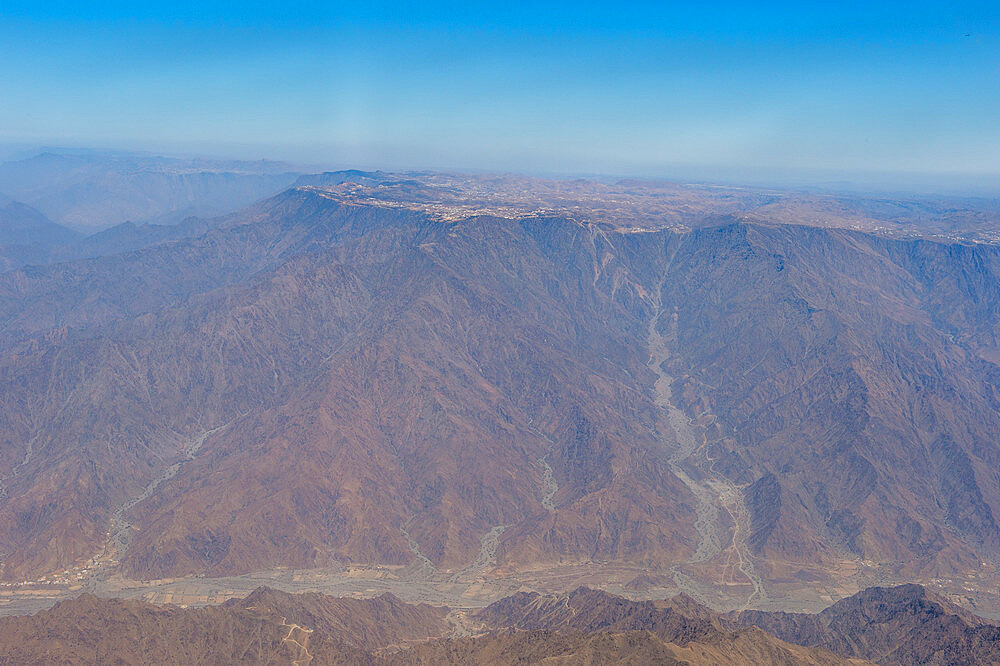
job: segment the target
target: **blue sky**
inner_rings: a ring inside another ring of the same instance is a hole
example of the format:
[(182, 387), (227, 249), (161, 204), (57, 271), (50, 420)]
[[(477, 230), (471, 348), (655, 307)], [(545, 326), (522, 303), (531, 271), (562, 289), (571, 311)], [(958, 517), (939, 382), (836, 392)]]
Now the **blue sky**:
[(287, 159), (341, 165), (641, 174), (788, 173), (797, 171), (945, 173), (994, 176), (1000, 173), (1000, 3), (807, 3), (392, 3), (384, 2), (304, 3), (70, 2), (3, 1), (0, 12), (0, 141)]

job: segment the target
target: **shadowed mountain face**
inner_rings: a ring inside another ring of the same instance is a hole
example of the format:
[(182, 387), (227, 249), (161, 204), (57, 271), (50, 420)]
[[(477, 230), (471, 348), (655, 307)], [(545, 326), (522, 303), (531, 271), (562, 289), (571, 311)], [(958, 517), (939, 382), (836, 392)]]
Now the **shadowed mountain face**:
[(493, 656), (516, 650), (528, 654), (544, 653), (571, 661), (592, 659), (597, 663), (612, 663), (619, 659), (627, 663), (804, 664), (831, 664), (852, 662), (824, 650), (810, 650), (778, 640), (762, 631), (732, 630), (726, 628), (715, 613), (684, 595), (669, 600), (637, 602), (596, 590), (581, 587), (569, 593), (554, 595), (520, 593), (494, 603), (475, 614), (475, 619), (491, 632), (516, 632), (511, 634), (468, 640), (463, 644), (444, 646), (437, 644), (415, 648), (400, 657), (434, 654), (440, 658), (465, 651), (474, 662), (488, 663)]
[(788, 641), (804, 645), (825, 647), (841, 655), (869, 659), (881, 664), (992, 664), (1000, 662), (1000, 628), (986, 623), (916, 585), (906, 585), (893, 588), (871, 588), (837, 603), (817, 615), (744, 611), (730, 618), (737, 626), (755, 626)]
[(509, 628), (521, 630), (538, 629), (590, 632), (599, 631), (649, 631), (668, 641), (683, 645), (693, 641), (710, 642), (720, 639), (726, 633), (710, 610), (685, 596), (663, 601), (632, 601), (597, 590), (581, 587), (569, 593), (556, 595), (540, 595), (536, 593), (519, 593), (496, 602), (476, 613), (476, 619), (493, 629)]
[(0, 272), (30, 265), (41, 265), (96, 257), (140, 249), (163, 242), (201, 235), (210, 228), (211, 222), (192, 217), (171, 225), (123, 223), (91, 235), (85, 236), (51, 221), (33, 207), (0, 198)]
[(1000, 254), (994, 246), (949, 245), (919, 240), (897, 242), (842, 231), (734, 225), (695, 231), (670, 262), (664, 297), (672, 316), (666, 331), (675, 354), (667, 363), (675, 377), (674, 390), (688, 414), (702, 414), (715, 469), (742, 483), (752, 515), (751, 544), (756, 552), (777, 558), (823, 557), (835, 548), (877, 561), (913, 560), (946, 568), (961, 562), (975, 566), (980, 551), (995, 552), (998, 541), (998, 451), (992, 433), (998, 432), (997, 358), (1000, 304)]
[(21, 246), (40, 246), (44, 247), (71, 242), (80, 238), (78, 234), (49, 220), (39, 211), (22, 203), (10, 200), (0, 196), (0, 246), (16, 245)]
[(0, 271), (16, 267), (28, 263), (38, 263), (46, 261), (54, 247), (75, 243), (82, 237), (75, 232), (51, 221), (36, 209), (0, 195)]
[(417, 560), (442, 572), (508, 572), (564, 564), (617, 561), (658, 571), (668, 580), (722, 580), (759, 600), (770, 582), (787, 582), (805, 570), (822, 577), (846, 561), (893, 564), (900, 575), (977, 569), (998, 547), (1000, 394), (1000, 247), (888, 238), (858, 232), (712, 219), (681, 230), (611, 226), (561, 215), (453, 217), (311, 186), (293, 189), (190, 236), (108, 256), (8, 271), (0, 276), (0, 480), (0, 573), (7, 581), (34, 578), (95, 557), (137, 579), (193, 573), (228, 574), (281, 566), (307, 568), (342, 562), (403, 565)]

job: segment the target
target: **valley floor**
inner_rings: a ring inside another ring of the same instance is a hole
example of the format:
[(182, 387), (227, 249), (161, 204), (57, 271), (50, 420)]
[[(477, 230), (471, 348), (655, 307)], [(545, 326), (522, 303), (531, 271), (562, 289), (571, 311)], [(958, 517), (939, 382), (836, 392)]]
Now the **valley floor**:
[[(31, 614), (88, 591), (100, 596), (144, 600), (152, 603), (194, 607), (221, 603), (229, 599), (245, 597), (256, 588), (265, 586), (288, 592), (318, 592), (337, 597), (368, 598), (390, 592), (408, 603), (425, 603), (459, 609), (478, 609), (519, 591), (530, 590), (552, 594), (586, 586), (633, 599), (666, 599), (683, 591), (665, 574), (663, 584), (636, 590), (633, 581), (649, 577), (649, 572), (638, 567), (611, 563), (580, 563), (500, 575), (492, 571), (459, 576), (457, 572), (438, 572), (428, 576), (412, 567), (348, 565), (344, 567), (301, 570), (281, 569), (217, 578), (195, 576), (145, 581), (131, 580), (115, 575), (92, 579), (82, 584), (68, 585), (34, 583), (8, 584), (0, 589), (0, 616)], [(768, 583), (768, 597), (753, 603), (751, 607), (769, 611), (816, 612), (871, 585), (887, 585), (905, 582), (881, 570), (862, 566), (835, 584)], [(985, 570), (958, 578), (914, 581), (987, 619), (1000, 619), (1000, 598), (997, 594), (995, 572)], [(709, 585), (701, 581), (698, 588), (716, 610), (731, 610), (743, 607), (751, 586)]]

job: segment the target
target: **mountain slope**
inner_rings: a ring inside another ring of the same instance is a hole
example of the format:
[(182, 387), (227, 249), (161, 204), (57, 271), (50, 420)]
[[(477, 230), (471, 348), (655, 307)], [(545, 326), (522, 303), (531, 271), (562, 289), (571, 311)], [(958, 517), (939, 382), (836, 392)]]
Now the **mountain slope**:
[[(317, 594), (287, 594), (262, 587), (245, 599), (232, 600), (220, 606), (191, 609), (153, 606), (142, 602), (105, 599), (85, 595), (31, 616), (0, 618), (0, 660), (4, 663), (35, 664), (64, 663), (120, 663), (171, 664), (178, 663), (443, 664), (608, 663), (729, 664), (754, 663), (763, 665), (868, 663), (836, 657), (826, 650), (790, 645), (754, 628), (734, 632), (720, 631), (702, 641), (671, 642), (659, 632), (640, 629), (625, 631), (599, 625), (588, 631), (570, 629), (491, 632), (461, 639), (440, 639), (448, 629), (445, 609), (422, 605), (407, 605), (388, 595), (368, 600), (338, 599)], [(580, 592), (577, 607), (584, 608), (588, 602), (628, 604), (623, 600), (592, 593), (583, 598)]]
[(7, 270), (24, 264), (46, 260), (51, 253), (53, 248), (78, 241), (81, 237), (77, 233), (50, 220), (34, 208), (0, 195), (0, 271)]
[(640, 631), (618, 633), (606, 632), (591, 634), (537, 630), (531, 631), (429, 643), (384, 658), (384, 663), (398, 665), (467, 664), (601, 664), (729, 665), (736, 666), (750, 663), (762, 665), (799, 665), (868, 664), (859, 660), (846, 660), (823, 650), (812, 650), (776, 641), (762, 632), (748, 631), (740, 634), (730, 641), (709, 645), (694, 643), (681, 647), (663, 640), (650, 632)]
[(1000, 299), (1000, 254), (995, 246), (960, 246), (916, 240), (892, 241), (856, 233), (798, 228), (736, 225), (696, 231), (675, 258), (666, 285), (673, 318), (665, 333), (672, 337), (674, 389), (688, 413), (702, 413), (714, 469), (743, 484), (753, 511), (753, 542), (757, 552), (773, 559), (835, 558), (844, 552), (870, 560), (915, 562), (909, 573), (978, 565), (978, 552), (996, 552), (1000, 488), (995, 470), (1000, 459), (991, 434), (1000, 428), (997, 366), (988, 360), (994, 352)]
[[(186, 566), (167, 571), (244, 569), (262, 565), (259, 527), (272, 524), (263, 515), (281, 515), (275, 526), (290, 530), (267, 541), (295, 545), (281, 556), (297, 566), (318, 566), (329, 556), (347, 560), (407, 563), (413, 556), (401, 530), (403, 525), (436, 565), (458, 570), (476, 559), (484, 533), (508, 525), (526, 558), (578, 558), (581, 539), (599, 556), (661, 558), (683, 546), (670, 523), (657, 523), (656, 513), (674, 512), (672, 494), (684, 491), (651, 461), (646, 469), (631, 469), (625, 441), (654, 442), (629, 418), (644, 408), (641, 394), (609, 406), (594, 395), (630, 380), (608, 357), (621, 356), (621, 342), (587, 323), (605, 321), (617, 306), (605, 296), (575, 311), (558, 303), (544, 289), (524, 290), (524, 284), (557, 284), (556, 266), (539, 251), (539, 244), (496, 219), (480, 219), (465, 225), (425, 228), (418, 242), (372, 278), (370, 304), (354, 318), (365, 334), (333, 340), (314, 377), (276, 406), (224, 431), (205, 445), (206, 464), (187, 466), (170, 486), (139, 511), (165, 517), (148, 532), (155, 540), (139, 543), (127, 564), (137, 574), (164, 569), (150, 557), (186, 559)], [(220, 474), (232, 474), (225, 486), (236, 489), (201, 525), (228, 545), (199, 558), (184, 544), (190, 532), (183, 518), (215, 495)], [(614, 504), (599, 508), (601, 494), (615, 502), (622, 491), (641, 494), (648, 506), (635, 517), (651, 529), (644, 542), (628, 543), (633, 534), (591, 520), (618, 510)], [(543, 506), (538, 462), (551, 448), (554, 472), (564, 481), (553, 502), (567, 505), (556, 519)], [(507, 263), (510, 272), (490, 280), (487, 266)], [(314, 506), (304, 515), (299, 493), (309, 495)], [(231, 538), (240, 532), (255, 536), (245, 544)], [(306, 459), (323, 461), (313, 468), (296, 464)], [(570, 251), (580, 252), (580, 241), (570, 238)], [(568, 260), (592, 263), (588, 253)], [(566, 301), (580, 304), (583, 297), (572, 293)], [(553, 525), (545, 530), (534, 527), (533, 520)], [(260, 441), (259, 448), (247, 448), (247, 440)]]
[(906, 585), (893, 588), (871, 588), (838, 602), (817, 615), (744, 611), (733, 616), (734, 623), (741, 626), (755, 626), (786, 640), (804, 645), (825, 647), (841, 655), (870, 659), (881, 664), (987, 664), (1000, 662), (1000, 628), (986, 623), (928, 592), (918, 585)]
[(72, 663), (77, 664), (123, 663), (146, 664), (212, 663), (275, 664), (309, 662), (329, 664), (370, 664), (372, 650), (437, 636), (445, 630), (444, 611), (426, 606), (406, 605), (389, 596), (363, 601), (338, 599), (319, 595), (291, 595), (263, 588), (245, 599), (198, 609), (153, 606), (142, 602), (106, 599), (85, 595), (32, 616), (0, 619), (0, 662), (26, 664)]
[(44, 247), (71, 242), (79, 238), (79, 234), (50, 220), (37, 210), (20, 202), (0, 198), (0, 245), (15, 245)]
[(0, 275), (0, 449), (2, 577), (21, 581), (103, 556), (103, 566), (140, 579), (195, 573), (223, 575), (277, 567), (419, 563), (424, 579), (476, 581), (557, 567), (630, 567), (705, 601), (736, 608), (761, 603), (770, 589), (795, 590), (820, 582), (858, 588), (865, 570), (891, 576), (986, 574), (998, 541), (1000, 396), (997, 357), (1000, 250), (994, 245), (887, 238), (858, 232), (712, 218), (688, 229), (617, 227), (564, 215), (472, 216), (434, 214), (404, 201), (381, 202), (311, 186), (287, 191), (192, 236), (110, 256), (14, 270)]
[(447, 643), (439, 642), (416, 646), (394, 657), (390, 662), (404, 664), (457, 662), (480, 663), (558, 663), (823, 664), (845, 663), (844, 659), (824, 650), (810, 650), (778, 640), (757, 629), (726, 630), (710, 610), (682, 597), (658, 602), (636, 602), (595, 590), (580, 588), (570, 593), (557, 595), (518, 594), (494, 603), (473, 615), (490, 633)]

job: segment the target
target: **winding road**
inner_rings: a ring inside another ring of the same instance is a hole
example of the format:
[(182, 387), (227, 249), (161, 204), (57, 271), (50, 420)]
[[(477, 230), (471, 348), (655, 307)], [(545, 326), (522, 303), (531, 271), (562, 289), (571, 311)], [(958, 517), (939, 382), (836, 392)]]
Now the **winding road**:
[[(288, 627), (288, 634), (282, 639), (282, 643), (288, 643), (297, 647), (299, 651), (298, 657), (291, 662), (292, 666), (304, 666), (312, 661), (313, 658), (308, 651), (308, 644), (310, 635), (314, 631), (296, 624), (291, 624), (287, 623), (286, 618), (282, 617), (281, 627)], [(299, 631), (299, 639), (292, 637)]]

